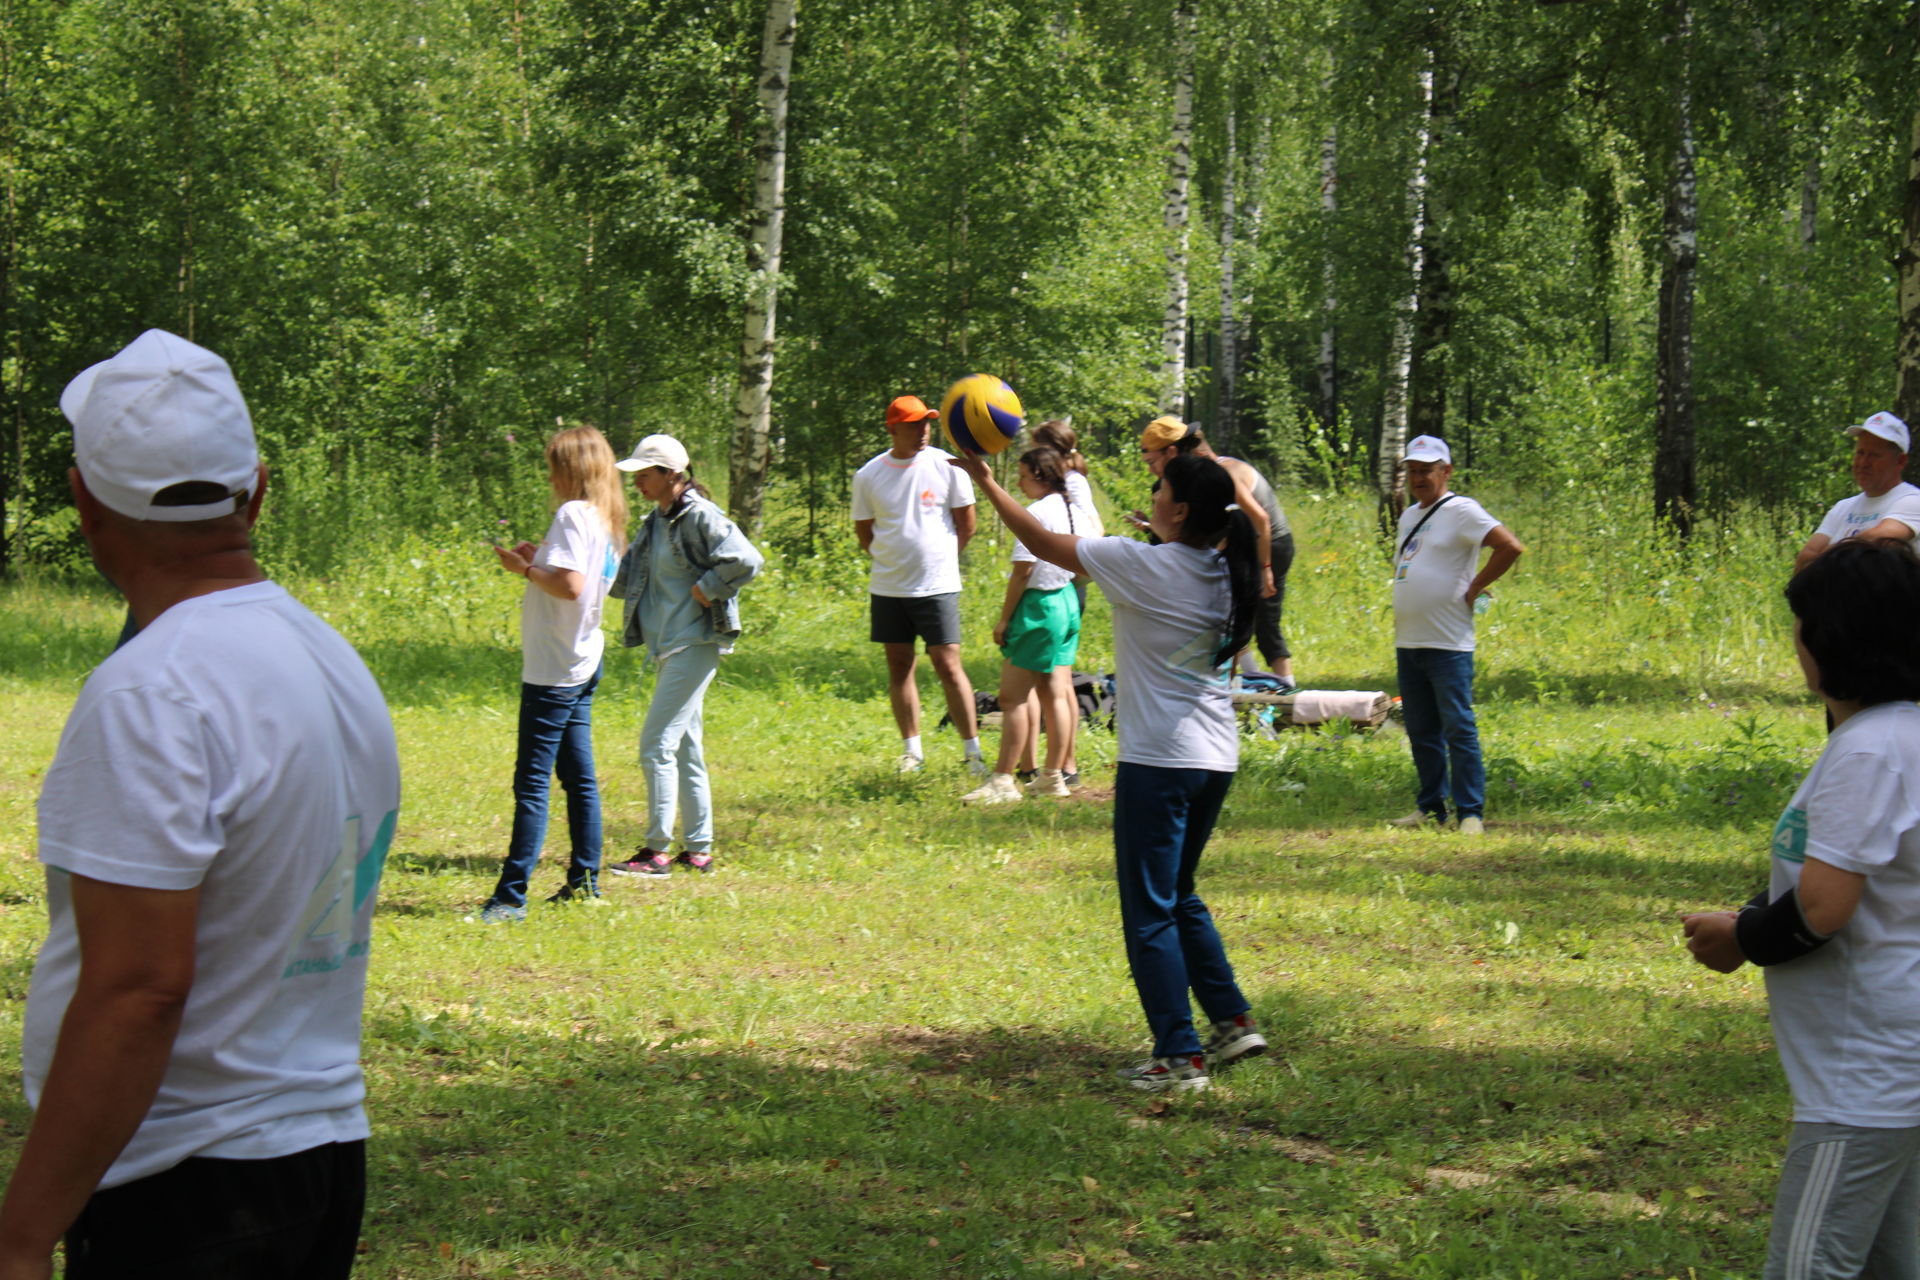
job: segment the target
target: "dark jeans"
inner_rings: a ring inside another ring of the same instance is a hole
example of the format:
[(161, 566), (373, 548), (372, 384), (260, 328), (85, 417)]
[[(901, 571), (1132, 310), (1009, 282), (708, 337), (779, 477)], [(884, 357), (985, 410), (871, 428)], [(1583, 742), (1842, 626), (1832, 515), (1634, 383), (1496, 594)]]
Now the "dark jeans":
[(1281, 618), (1286, 586), (1286, 577), (1295, 556), (1295, 547), (1291, 533), (1285, 533), (1272, 538), (1270, 556), (1276, 592), (1272, 598), (1262, 597), (1256, 606), (1254, 640), (1263, 660), (1270, 669), (1281, 660), (1292, 656), (1281, 628)]
[(1195, 870), (1234, 777), (1231, 772), (1166, 768), (1121, 762), (1115, 778), (1114, 835), (1118, 889), (1128, 961), (1154, 1041), (1155, 1057), (1198, 1054), (1202, 1045), (1193, 1025), (1189, 988), (1211, 1021), (1230, 1019), (1250, 1009), (1237, 984), (1207, 906), (1194, 891)]
[(326, 1144), (287, 1156), (263, 1160), (238, 1160), (195, 1157), (161, 1173), (94, 1193), (66, 1235), (67, 1280), (340, 1280), (350, 1274), (356, 1253), (365, 1196), (365, 1142)]
[(1422, 648), (1396, 649), (1399, 686), (1406, 728), (1418, 780), (1417, 808), (1443, 821), (1447, 815), (1446, 797), (1450, 791), (1457, 817), (1483, 816), (1485, 779), (1472, 700), (1473, 652)]
[(522, 684), (517, 759), (514, 778), (515, 812), (509, 850), (491, 901), (516, 906), (525, 905), (528, 879), (540, 856), (547, 826), (550, 777), (556, 773), (566, 794), (571, 851), (566, 883), (572, 888), (596, 889), (602, 849), (601, 815), (591, 740), (591, 704), (602, 671), (598, 668), (588, 680), (578, 686), (556, 687)]

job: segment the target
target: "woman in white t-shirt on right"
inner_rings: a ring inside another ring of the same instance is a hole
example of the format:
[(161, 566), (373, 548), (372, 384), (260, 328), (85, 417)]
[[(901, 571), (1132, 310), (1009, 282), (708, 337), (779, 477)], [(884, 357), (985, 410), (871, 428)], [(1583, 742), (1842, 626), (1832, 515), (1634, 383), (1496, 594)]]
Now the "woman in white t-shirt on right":
[[(1236, 504), (1234, 481), (1216, 461), (1196, 458), (1171, 459), (1154, 494), (1150, 525), (1163, 542), (1153, 546), (1127, 538), (1081, 538), (1048, 530), (995, 482), (982, 457), (955, 459), (985, 494), (1009, 530), (1038, 558), (1076, 573), (1086, 571), (1101, 586), (1112, 608), (1118, 684), (1118, 756), (1114, 808), (1116, 871), (1129, 964), (1154, 1041), (1152, 1058), (1120, 1073), (1131, 1086), (1146, 1090), (1205, 1089), (1210, 1068), (1265, 1051), (1266, 1042), (1255, 1027), (1210, 914), (1194, 889), (1195, 870), (1238, 766), (1239, 732), (1228, 687), (1228, 664), (1250, 637), (1262, 581), (1252, 526)], [(1213, 1025), (1204, 1047), (1194, 1026), (1190, 990)]]
[(557, 773), (567, 798), (571, 853), (565, 884), (549, 901), (597, 898), (602, 846), (601, 807), (592, 751), (591, 712), (593, 694), (600, 678), (603, 643), (600, 620), (628, 520), (628, 506), (611, 447), (597, 428), (582, 426), (560, 431), (549, 441), (545, 453), (556, 511), (542, 543), (495, 548), (501, 567), (526, 579), (521, 618), (523, 661), (514, 785), (515, 811), (509, 850), (493, 893), (474, 918), (485, 924), (524, 920), (528, 879), (540, 856), (546, 830), (551, 776)]

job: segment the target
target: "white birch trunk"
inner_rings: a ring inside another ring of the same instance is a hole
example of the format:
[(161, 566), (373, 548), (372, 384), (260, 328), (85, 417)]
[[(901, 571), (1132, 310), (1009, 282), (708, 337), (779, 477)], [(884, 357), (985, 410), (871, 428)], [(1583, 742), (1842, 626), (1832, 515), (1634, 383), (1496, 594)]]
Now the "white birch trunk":
[(1913, 426), (1920, 426), (1920, 107), (1916, 107), (1901, 212), (1901, 243), (1897, 257), (1898, 303), (1896, 414)]
[(1236, 181), (1238, 161), (1235, 111), (1229, 107), (1226, 120), (1226, 151), (1222, 179), (1220, 230), (1220, 363), (1214, 437), (1223, 449), (1233, 443), (1237, 427), (1237, 380), (1239, 356), (1238, 318), (1236, 313), (1235, 272), (1237, 205)]
[(1408, 399), (1415, 321), (1419, 303), (1422, 262), (1421, 243), (1425, 229), (1427, 165), (1431, 136), (1431, 113), (1434, 79), (1431, 53), (1419, 76), (1418, 126), (1414, 156), (1406, 194), (1409, 229), (1404, 256), (1407, 268), (1407, 289), (1403, 303), (1396, 311), (1391, 338), (1376, 475), (1382, 503), (1397, 513), (1404, 501), (1403, 456), (1407, 437)]
[(768, 0), (759, 81), (761, 120), (755, 155), (754, 205), (747, 263), (755, 277), (746, 313), (740, 352), (739, 381), (735, 412), (735, 438), (730, 479), (730, 506), (733, 519), (751, 536), (761, 518), (766, 480), (771, 460), (771, 401), (774, 367), (776, 309), (784, 217), (784, 179), (791, 66), (797, 19), (797, 0)]
[(1188, 261), (1190, 243), (1189, 204), (1194, 77), (1194, 14), (1184, 3), (1173, 12), (1175, 69), (1173, 116), (1164, 214), (1168, 287), (1162, 326), (1161, 410), (1185, 416), (1186, 339), (1189, 296)]
[(1679, 70), (1674, 91), (1675, 147), (1663, 228), (1663, 261), (1658, 303), (1657, 390), (1653, 484), (1656, 517), (1682, 539), (1691, 533), (1696, 499), (1695, 411), (1692, 380), (1693, 305), (1698, 258), (1698, 197), (1690, 79), (1691, 10), (1687, 0), (1680, 0), (1676, 34)]
[[(1329, 441), (1338, 427), (1338, 355), (1337, 340), (1338, 294), (1335, 250), (1335, 228), (1339, 206), (1338, 135), (1336, 122), (1330, 124), (1321, 145), (1321, 178), (1320, 197), (1322, 217), (1322, 324), (1318, 368), (1319, 419)], [(1332, 77), (1330, 72), (1325, 84), (1331, 101)]]

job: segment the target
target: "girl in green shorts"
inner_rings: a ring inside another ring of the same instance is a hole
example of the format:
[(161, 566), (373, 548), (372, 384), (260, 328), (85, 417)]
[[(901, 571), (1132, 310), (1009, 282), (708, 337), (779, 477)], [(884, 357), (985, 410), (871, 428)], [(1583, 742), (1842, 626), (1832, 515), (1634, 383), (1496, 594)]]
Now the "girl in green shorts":
[[(1048, 734), (1044, 767), (1028, 787), (1035, 795), (1064, 796), (1071, 794), (1062, 772), (1076, 715), (1069, 673), (1077, 654), (1081, 614), (1069, 571), (1036, 559), (1024, 546), (1016, 542), (1000, 620), (993, 633), (1004, 659), (998, 697), (1002, 715), (999, 753), (994, 772), (983, 786), (963, 797), (965, 803), (993, 804), (1020, 800), (1023, 794), (1013, 775), (1024, 742), (1038, 730), (1033, 708), (1044, 703), (1047, 722), (1064, 730)], [(1066, 496), (1065, 459), (1052, 448), (1036, 447), (1020, 456), (1018, 486), (1030, 502), (1028, 511), (1049, 531), (1076, 535), (1074, 511)]]

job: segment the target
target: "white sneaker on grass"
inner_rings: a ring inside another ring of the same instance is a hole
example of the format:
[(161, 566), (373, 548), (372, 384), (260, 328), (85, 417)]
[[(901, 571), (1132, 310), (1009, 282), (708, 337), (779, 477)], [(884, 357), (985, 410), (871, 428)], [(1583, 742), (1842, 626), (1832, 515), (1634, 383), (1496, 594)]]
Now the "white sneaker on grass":
[(903, 752), (898, 758), (896, 765), (896, 772), (903, 774), (917, 772), (923, 768), (924, 762), (922, 757), (911, 752)]
[(1484, 835), (1485, 829), (1483, 820), (1478, 816), (1466, 816), (1459, 820), (1458, 829), (1459, 833), (1466, 836), (1479, 836)]
[(987, 778), (991, 771), (982, 757), (978, 756), (967, 756), (964, 760), (964, 765), (971, 775), (977, 778)]
[(1011, 774), (992, 773), (982, 786), (962, 797), (962, 803), (988, 805), (1016, 802), (1022, 799), (1022, 792)]
[(1070, 797), (1072, 792), (1062, 771), (1044, 769), (1037, 772), (1034, 778), (1025, 784), (1028, 794), (1039, 797)]
[(1388, 821), (1387, 825), (1392, 828), (1403, 829), (1415, 829), (1430, 825), (1438, 826), (1440, 821), (1424, 811), (1417, 811)]
[(1214, 1066), (1223, 1066), (1239, 1059), (1264, 1054), (1269, 1046), (1249, 1014), (1243, 1014), (1231, 1019), (1217, 1021), (1212, 1024), (1212, 1035), (1203, 1047), (1204, 1056)]
[(1148, 1092), (1205, 1090), (1211, 1085), (1204, 1057), (1198, 1054), (1169, 1057), (1154, 1057), (1133, 1067), (1120, 1070), (1117, 1075), (1133, 1088)]

